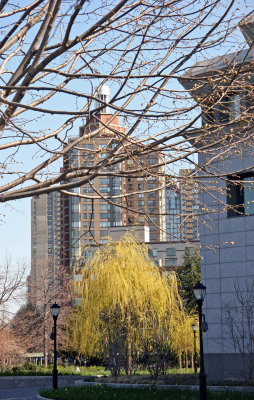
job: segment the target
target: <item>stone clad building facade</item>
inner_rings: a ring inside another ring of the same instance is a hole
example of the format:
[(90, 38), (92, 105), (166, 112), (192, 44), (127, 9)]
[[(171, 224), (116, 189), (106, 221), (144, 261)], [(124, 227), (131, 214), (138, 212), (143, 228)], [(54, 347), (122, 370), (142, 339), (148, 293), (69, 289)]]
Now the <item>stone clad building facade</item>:
[[(200, 192), (200, 202), (203, 206), (203, 223), (200, 227), (200, 239), (202, 250), (202, 281), (207, 287), (204, 304), (204, 313), (210, 329), (204, 335), (205, 368), (209, 379), (244, 378), (248, 373), (250, 358), (248, 342), (253, 339), (249, 334), (246, 317), (241, 312), (240, 304), (237, 300), (236, 289), (244, 294), (254, 278), (254, 176), (253, 109), (252, 87), (254, 87), (253, 63), (254, 57), (254, 14), (248, 19), (243, 21), (240, 27), (249, 47), (244, 50), (196, 64), (182, 77), (181, 82), (196, 100), (205, 99), (200, 102), (202, 109), (202, 126), (199, 131), (190, 132), (187, 137), (199, 151), (200, 181), (206, 189)], [(232, 321), (238, 329), (238, 338), (242, 347), (242, 352), (232, 337), (227, 317), (228, 308), (236, 307), (243, 318)], [(219, 96), (214, 96), (214, 105), (205, 101), (215, 86), (216, 77), (224, 77), (224, 83), (221, 79), (222, 88)], [(229, 79), (240, 66), (244, 72), (229, 86)], [(245, 346), (241, 341), (241, 329), (246, 333)]]

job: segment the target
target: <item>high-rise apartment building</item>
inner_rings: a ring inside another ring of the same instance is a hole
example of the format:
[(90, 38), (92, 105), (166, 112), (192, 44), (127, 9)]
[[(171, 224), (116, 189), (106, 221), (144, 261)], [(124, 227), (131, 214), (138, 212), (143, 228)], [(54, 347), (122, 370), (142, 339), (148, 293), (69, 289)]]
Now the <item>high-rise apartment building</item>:
[(28, 290), (28, 301), (33, 304), (39, 307), (41, 302), (40, 300), (42, 287), (42, 281), (52, 281), (51, 290), (55, 290), (52, 285), (58, 280), (52, 279), (58, 276), (58, 269), (61, 262), (60, 254), (61, 244), (61, 207), (60, 194), (54, 191), (53, 193), (36, 196), (31, 199), (31, 269)]
[(173, 185), (166, 187), (165, 191), (166, 211), (166, 233), (167, 231), (166, 239), (168, 242), (172, 242), (179, 241), (181, 237), (181, 195), (178, 185)]
[[(32, 263), (30, 280), (32, 288), (38, 280), (38, 269), (43, 263), (43, 268), (53, 273), (58, 265), (62, 265), (66, 271), (71, 271), (73, 265), (82, 255), (85, 248), (91, 245), (105, 244), (108, 239), (110, 228), (125, 226), (136, 226), (140, 225), (149, 227), (149, 243), (174, 242), (182, 240), (197, 240), (195, 228), (197, 224), (194, 218), (197, 194), (193, 189), (193, 184), (189, 184), (188, 175), (191, 171), (181, 170), (181, 176), (185, 178), (181, 181), (180, 186), (169, 187), (165, 189), (164, 170), (162, 166), (163, 158), (159, 150), (137, 157), (132, 157), (124, 161), (102, 167), (100, 175), (76, 188), (71, 189), (73, 196), (65, 194), (53, 193), (32, 198)], [(109, 156), (110, 151), (119, 145), (119, 139), (111, 131), (124, 135), (126, 131), (124, 127), (119, 124), (118, 118), (112, 118), (105, 108), (104, 114), (100, 114), (90, 124), (80, 128), (79, 136), (84, 138), (78, 145), (72, 148), (64, 158), (63, 171), (74, 168), (92, 168)], [(138, 165), (142, 171), (139, 176), (128, 175), (128, 171), (136, 170)], [(129, 145), (128, 152), (133, 151), (133, 145)], [(109, 127), (105, 125), (111, 117)], [(72, 138), (70, 142), (76, 139)]]
[[(165, 220), (165, 193), (163, 187), (164, 180), (163, 167), (159, 166), (163, 160), (159, 150), (138, 157), (134, 156), (124, 161), (110, 165), (103, 166), (103, 160), (110, 157), (110, 153), (115, 147), (119, 146), (119, 157), (127, 152), (131, 153), (135, 148), (133, 143), (126, 143), (124, 148), (119, 145), (121, 138), (126, 134), (126, 128), (120, 125), (117, 117), (113, 117), (105, 106), (86, 126), (80, 127), (79, 135), (84, 138), (77, 147), (71, 149), (64, 159), (63, 170), (75, 167), (92, 168), (96, 165), (101, 164), (100, 175), (92, 180), (73, 190), (79, 197), (63, 195), (62, 200), (63, 207), (62, 214), (63, 227), (62, 258), (62, 263), (67, 266), (73, 263), (81, 256), (83, 248), (91, 244), (103, 244), (107, 242), (108, 228), (116, 226), (127, 226), (141, 224), (150, 226), (150, 241), (165, 240), (166, 225)], [(99, 95), (101, 100), (108, 102), (109, 98), (109, 87), (103, 87)], [(141, 172), (139, 177), (128, 176), (128, 171), (138, 168)], [(102, 106), (98, 100), (97, 107)]]
[[(100, 171), (99, 175), (77, 187), (70, 190), (74, 195), (70, 195), (56, 192), (35, 197), (31, 200), (31, 210), (32, 224), (31, 235), (32, 245), (30, 287), (30, 299), (37, 297), (34, 289), (39, 283), (38, 271), (54, 273), (59, 265), (63, 266), (66, 271), (70, 272), (74, 264), (82, 255), (85, 248), (91, 245), (106, 244), (109, 234), (109, 228), (115, 227), (144, 225), (149, 226), (149, 242), (166, 241), (165, 195), (163, 157), (158, 148), (154, 151), (146, 154), (135, 156), (135, 144), (126, 142), (124, 149), (120, 144), (120, 140), (126, 133), (126, 128), (120, 125), (118, 118), (111, 115), (106, 107), (102, 109), (99, 100), (97, 104), (100, 111), (89, 123), (80, 127), (79, 137), (83, 138), (77, 146), (73, 146), (64, 157), (62, 171), (84, 168), (88, 170), (100, 165)], [(110, 152), (119, 145), (119, 159), (127, 152), (133, 155), (126, 160), (109, 163)], [(108, 102), (109, 88), (104, 87), (99, 95), (100, 99)], [(133, 170), (139, 170), (139, 174), (127, 174)], [(75, 141), (77, 137), (69, 138), (69, 143)]]
[(193, 241), (199, 240), (199, 200), (198, 198), (199, 194), (197, 182), (194, 175), (196, 170), (192, 169), (181, 169), (179, 172), (179, 184), (167, 186), (165, 190), (166, 204), (166, 219), (167, 241), (174, 242), (179, 240), (184, 241)]
[(199, 221), (198, 217), (199, 209), (199, 195), (198, 186), (197, 182), (195, 178), (193, 169), (181, 169), (179, 175), (180, 180), (179, 184), (179, 188), (181, 196), (181, 238), (188, 241), (191, 240), (199, 240)]

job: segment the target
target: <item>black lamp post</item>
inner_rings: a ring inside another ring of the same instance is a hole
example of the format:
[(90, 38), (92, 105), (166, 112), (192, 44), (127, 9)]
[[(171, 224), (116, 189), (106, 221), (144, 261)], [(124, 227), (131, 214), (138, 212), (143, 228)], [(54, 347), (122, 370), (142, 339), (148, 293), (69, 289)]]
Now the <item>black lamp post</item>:
[(206, 400), (206, 377), (204, 365), (203, 344), (202, 318), (203, 316), (202, 311), (202, 307), (203, 301), (205, 297), (206, 291), (206, 287), (200, 282), (195, 285), (193, 289), (195, 298), (198, 306), (199, 320), (199, 327), (200, 349), (200, 371), (199, 378), (200, 400)]
[(196, 344), (196, 338), (197, 324), (195, 322), (192, 324), (192, 328), (194, 336), (194, 372), (197, 373), (197, 359)]
[(60, 310), (60, 306), (58, 304), (54, 303), (50, 308), (51, 314), (53, 318), (54, 322), (54, 358), (53, 377), (53, 388), (54, 390), (57, 389), (58, 385), (58, 378), (57, 373), (58, 375), (57, 366), (57, 353), (56, 346), (57, 332), (56, 328), (57, 320)]

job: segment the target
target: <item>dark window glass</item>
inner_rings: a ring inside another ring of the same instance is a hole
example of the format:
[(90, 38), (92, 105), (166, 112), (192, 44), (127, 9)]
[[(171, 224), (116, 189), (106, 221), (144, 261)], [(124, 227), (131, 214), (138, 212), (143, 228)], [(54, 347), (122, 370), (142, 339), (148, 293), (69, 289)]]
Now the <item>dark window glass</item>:
[(176, 256), (176, 248), (172, 247), (173, 248), (166, 248), (166, 253), (167, 257), (174, 256)]
[(165, 266), (176, 266), (177, 264), (177, 259), (165, 259)]
[(220, 102), (219, 104), (218, 111), (218, 120), (223, 123), (227, 123), (231, 121), (234, 121), (236, 118), (240, 116), (241, 110), (241, 96), (238, 94), (227, 94), (229, 95), (223, 97)]
[(247, 174), (228, 176), (227, 189), (227, 204), (228, 206), (227, 211), (227, 216), (229, 217), (245, 215), (254, 215), (254, 174), (250, 173), (252, 174)]

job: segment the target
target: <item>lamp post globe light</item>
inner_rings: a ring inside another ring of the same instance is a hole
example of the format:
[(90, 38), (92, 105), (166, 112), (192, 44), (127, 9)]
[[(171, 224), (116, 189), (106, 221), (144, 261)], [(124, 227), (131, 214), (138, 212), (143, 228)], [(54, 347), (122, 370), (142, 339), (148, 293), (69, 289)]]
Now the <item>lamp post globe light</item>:
[(200, 282), (193, 287), (194, 294), (197, 304), (198, 308), (199, 320), (199, 328), (200, 350), (200, 367), (199, 382), (200, 400), (206, 400), (206, 377), (204, 365), (203, 344), (202, 317), (203, 319), (202, 309), (203, 301), (205, 297), (206, 291), (206, 286), (205, 286)]
[(53, 318), (54, 322), (54, 336), (53, 334), (54, 342), (54, 358), (53, 377), (53, 388), (54, 390), (57, 389), (58, 385), (58, 378), (57, 373), (58, 375), (57, 366), (57, 352), (56, 348), (57, 336), (57, 331), (56, 327), (57, 323), (57, 319), (59, 315), (60, 310), (60, 306), (56, 303), (54, 303), (50, 308), (51, 314)]
[(194, 336), (194, 372), (197, 373), (197, 359), (196, 344), (196, 338), (197, 324), (195, 322), (192, 324), (192, 328)]

